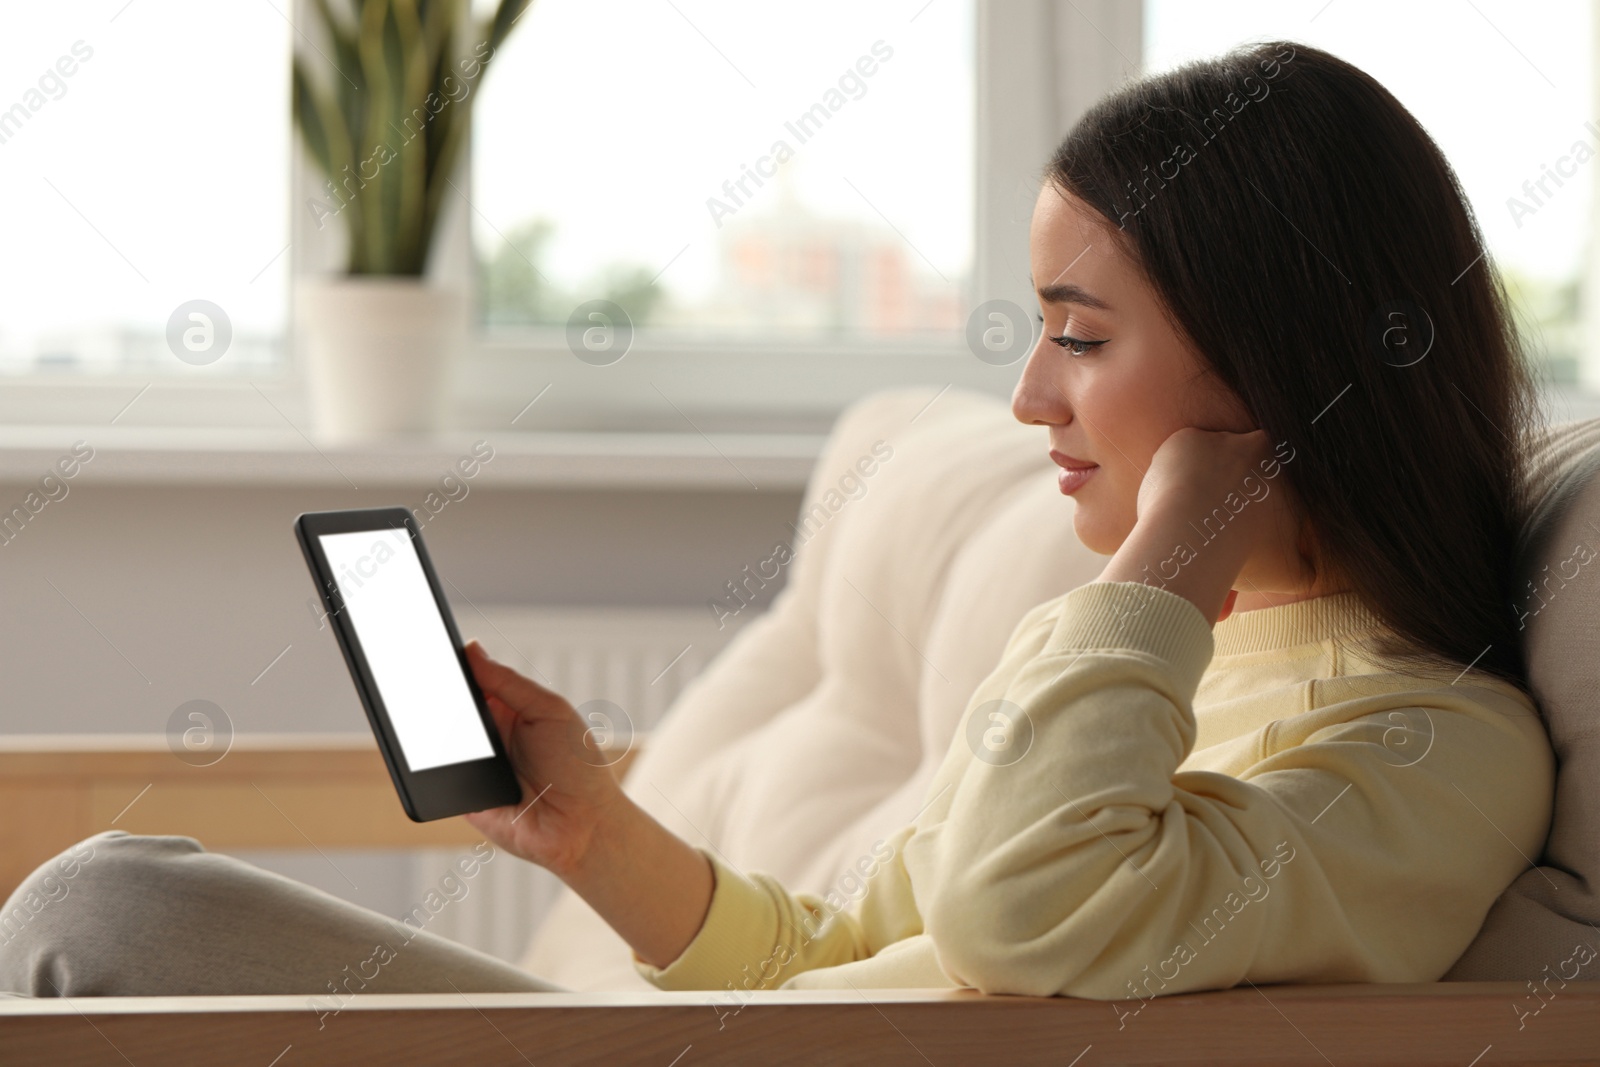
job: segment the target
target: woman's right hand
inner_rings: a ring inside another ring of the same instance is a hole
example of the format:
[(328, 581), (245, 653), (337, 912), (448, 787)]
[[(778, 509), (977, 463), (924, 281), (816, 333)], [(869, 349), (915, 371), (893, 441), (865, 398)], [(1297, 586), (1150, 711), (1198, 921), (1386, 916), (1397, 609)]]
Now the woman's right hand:
[(465, 820), (498, 847), (549, 870), (565, 879), (579, 871), (610, 818), (630, 804), (607, 761), (594, 744), (592, 732), (566, 698), (493, 659), (475, 639), (466, 645), (469, 663), (485, 696), (524, 793), (518, 804), (467, 814)]

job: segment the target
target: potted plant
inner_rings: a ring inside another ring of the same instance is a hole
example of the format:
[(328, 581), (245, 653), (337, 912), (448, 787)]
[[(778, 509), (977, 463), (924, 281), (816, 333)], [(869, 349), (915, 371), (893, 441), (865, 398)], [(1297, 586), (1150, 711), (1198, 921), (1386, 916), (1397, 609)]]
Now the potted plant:
[(441, 419), (448, 359), (465, 344), (467, 296), (460, 287), (428, 284), (426, 273), (439, 213), (467, 138), (473, 100), (489, 62), (532, 0), (501, 0), (491, 16), (474, 25), (462, 0), (312, 0), (328, 49), (301, 45), (293, 58), (293, 116), (308, 152), (326, 179), (324, 196), (310, 200), (319, 227), (340, 220), (348, 237), (348, 267), (343, 274), (304, 279), (297, 289), (297, 316), (304, 342), (315, 423), (323, 438), (352, 439), (435, 429)]

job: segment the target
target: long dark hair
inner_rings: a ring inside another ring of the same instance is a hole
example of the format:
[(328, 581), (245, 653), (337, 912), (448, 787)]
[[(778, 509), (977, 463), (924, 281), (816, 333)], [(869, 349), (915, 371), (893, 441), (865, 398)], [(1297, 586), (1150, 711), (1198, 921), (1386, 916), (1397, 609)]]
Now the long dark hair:
[(1514, 568), (1519, 526), (1528, 506), (1524, 481), (1531, 433), (1540, 420), (1535, 383), (1524, 361), (1504, 291), (1461, 187), (1437, 145), (1395, 97), (1359, 68), (1305, 44), (1278, 41), (1253, 45), (1130, 83), (1101, 100), (1068, 132), (1043, 177), (1105, 215), (1203, 361), (1240, 398), (1272, 441), (1292, 444), (1296, 457), (1281, 469), (1312, 526), (1319, 555), (1388, 629), (1367, 647), (1382, 660), (1428, 673), (1446, 661), (1527, 688)]

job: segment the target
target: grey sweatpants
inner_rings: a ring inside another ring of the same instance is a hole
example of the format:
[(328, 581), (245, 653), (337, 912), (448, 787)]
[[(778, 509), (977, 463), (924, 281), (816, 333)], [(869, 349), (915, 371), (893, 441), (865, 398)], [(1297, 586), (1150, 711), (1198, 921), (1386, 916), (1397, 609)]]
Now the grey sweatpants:
[(83, 840), (34, 871), (0, 910), (0, 992), (33, 996), (92, 996), (305, 994), (335, 1012), (356, 993), (489, 992), (564, 991), (510, 964), (228, 856), (207, 852), (192, 837), (140, 836), (110, 830)]

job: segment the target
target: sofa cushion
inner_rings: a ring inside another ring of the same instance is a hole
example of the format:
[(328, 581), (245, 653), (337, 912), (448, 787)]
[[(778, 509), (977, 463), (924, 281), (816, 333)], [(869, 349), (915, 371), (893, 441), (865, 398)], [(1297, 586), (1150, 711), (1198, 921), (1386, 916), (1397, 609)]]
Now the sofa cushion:
[[(1545, 429), (1529, 470), (1536, 501), (1524, 532), (1519, 562), (1522, 594), (1513, 608), (1524, 621), (1531, 687), (1545, 720), (1559, 765), (1553, 819), (1543, 856), (1511, 884), (1492, 908), (1479, 935), (1446, 976), (1450, 980), (1526, 980), (1561, 971), (1581, 944), (1590, 948), (1579, 960), (1600, 951), (1600, 695), (1600, 465), (1600, 419), (1563, 423)], [(1583, 978), (1600, 978), (1593, 967)]]
[[(1096, 577), (1106, 561), (1080, 544), (1072, 528), (1073, 502), (1057, 491), (1043, 430), (1018, 424), (1002, 398), (954, 388), (918, 387), (875, 392), (841, 413), (807, 486), (787, 582), (766, 613), (747, 624), (715, 661), (681, 693), (627, 776), (626, 790), (646, 811), (693, 844), (713, 847), (737, 868), (769, 872), (797, 890), (825, 893), (880, 839), (911, 820), (973, 690), (994, 667), (1015, 625), (1027, 610)], [(573, 989), (647, 989), (625, 945), (582, 900), (564, 889), (521, 962), (535, 973)], [(840, 483), (853, 470), (863, 488), (853, 497)], [(889, 457), (858, 467), (877, 445)]]

